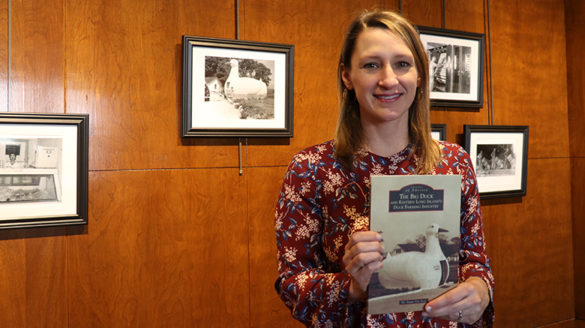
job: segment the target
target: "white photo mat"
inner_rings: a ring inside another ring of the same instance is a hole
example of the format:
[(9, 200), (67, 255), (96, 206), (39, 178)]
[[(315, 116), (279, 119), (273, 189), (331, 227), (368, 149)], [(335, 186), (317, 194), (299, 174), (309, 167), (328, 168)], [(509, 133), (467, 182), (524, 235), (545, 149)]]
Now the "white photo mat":
[[(242, 129), (281, 129), (285, 128), (285, 79), (286, 59), (285, 54), (233, 49), (225, 49), (195, 46), (192, 50), (193, 61), (192, 106), (193, 112), (191, 125), (193, 128), (216, 129), (231, 129), (235, 128)], [(268, 66), (273, 68), (273, 77), (272, 81), (274, 89), (274, 106), (275, 110), (273, 119), (251, 119), (243, 120), (235, 118), (223, 118), (219, 119), (209, 114), (214, 112), (214, 103), (204, 101), (205, 69), (205, 57), (222, 57), (242, 59), (249, 59), (261, 62)]]
[(294, 45), (226, 39), (200, 37), (183, 35), (183, 91), (181, 137), (293, 137), (293, 117)]
[(479, 66), (479, 60), (472, 60), (479, 58), (479, 46), (477, 41), (455, 38), (441, 36), (421, 34), (420, 37), (426, 50), (429, 48), (429, 43), (435, 43), (448, 44), (463, 47), (469, 47), (471, 50), (470, 73), (471, 71), (470, 80), (470, 93), (444, 92), (435, 92), (431, 91), (430, 95), (432, 99), (459, 100), (464, 100), (473, 101), (478, 99), (478, 80), (479, 78), (478, 73), (480, 69)]
[(526, 195), (527, 164), (528, 156), (528, 126), (504, 126), (482, 125), (464, 125), (465, 147), (471, 158), (476, 173), (479, 193), (482, 198), (514, 197)]
[(483, 106), (483, 57), (485, 36), (483, 34), (421, 26), (418, 26), (420, 38), (429, 58), (429, 83), (431, 104), (435, 106), (454, 107), (474, 107), (479, 108)]
[[(0, 133), (3, 139), (10, 138), (16, 139), (47, 138), (62, 139), (61, 160), (60, 158), (61, 167), (57, 181), (58, 188), (57, 192), (60, 193), (60, 201), (20, 202), (1, 203), (0, 207), (0, 221), (5, 220), (32, 218), (38, 218), (41, 213), (43, 217), (64, 216), (75, 215), (77, 211), (77, 157), (78, 159), (77, 147), (78, 143), (77, 136), (77, 126), (63, 125), (15, 124), (4, 124), (0, 126)], [(39, 170), (44, 172), (47, 170)]]

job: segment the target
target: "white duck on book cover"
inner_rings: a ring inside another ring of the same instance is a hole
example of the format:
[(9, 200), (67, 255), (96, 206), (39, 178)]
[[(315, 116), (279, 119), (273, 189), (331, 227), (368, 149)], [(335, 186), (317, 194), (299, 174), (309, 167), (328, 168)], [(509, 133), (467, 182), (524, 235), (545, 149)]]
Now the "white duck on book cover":
[(457, 285), (460, 241), (461, 175), (423, 175), (391, 176), (371, 175), (370, 229), (382, 233), (385, 256), (382, 268), (373, 274), (368, 289), (368, 313), (373, 314), (416, 311), (421, 311), (427, 302)]

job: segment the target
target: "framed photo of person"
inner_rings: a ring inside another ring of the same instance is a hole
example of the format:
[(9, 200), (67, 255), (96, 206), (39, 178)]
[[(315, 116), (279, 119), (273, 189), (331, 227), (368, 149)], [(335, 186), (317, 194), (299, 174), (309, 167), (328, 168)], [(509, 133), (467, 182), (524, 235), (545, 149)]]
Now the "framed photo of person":
[(183, 85), (182, 126), (181, 133), (182, 137), (293, 137), (293, 75), (294, 47), (291, 45), (189, 36), (183, 36)]
[(526, 181), (529, 126), (502, 126), (480, 125), (464, 125), (465, 148), (471, 157), (476, 173), (479, 191), (481, 198), (517, 197), (526, 195)]
[(0, 113), (0, 229), (84, 224), (88, 223), (88, 160), (89, 116), (85, 114), (44, 114)]
[(429, 59), (429, 87), (432, 106), (453, 107), (470, 107), (481, 108), (483, 104), (483, 76), (484, 48), (485, 38), (483, 34), (442, 29), (422, 26), (418, 26), (420, 37)]
[(446, 139), (446, 124), (431, 124), (431, 132), (433, 139), (440, 141), (445, 141)]

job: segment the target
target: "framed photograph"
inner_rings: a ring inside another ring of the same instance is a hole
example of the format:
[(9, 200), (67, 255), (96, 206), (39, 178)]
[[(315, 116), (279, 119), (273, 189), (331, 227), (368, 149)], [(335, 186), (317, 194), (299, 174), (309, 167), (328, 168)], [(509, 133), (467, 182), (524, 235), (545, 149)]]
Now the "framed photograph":
[(188, 36), (183, 36), (183, 94), (182, 117), (182, 137), (293, 137), (293, 75), (294, 47), (290, 45)]
[(0, 113), (0, 229), (67, 225), (88, 224), (88, 161), (89, 115), (85, 114), (42, 114)]
[(445, 141), (446, 139), (446, 124), (431, 124), (431, 132), (433, 139), (440, 141)]
[(479, 108), (483, 106), (483, 60), (485, 36), (482, 34), (450, 30), (419, 26), (418, 28), (421, 40), (429, 58), (429, 87), (432, 106), (455, 107), (474, 107)]
[(528, 126), (497, 126), (475, 125), (464, 125), (465, 149), (470, 155), (476, 172), (479, 190), (481, 198), (516, 197), (526, 195), (526, 182), (528, 143)]

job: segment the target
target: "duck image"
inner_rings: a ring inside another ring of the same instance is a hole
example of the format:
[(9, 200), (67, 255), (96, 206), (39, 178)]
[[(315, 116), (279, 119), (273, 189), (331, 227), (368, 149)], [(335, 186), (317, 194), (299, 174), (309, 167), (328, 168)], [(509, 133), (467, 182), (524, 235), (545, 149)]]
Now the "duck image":
[(263, 81), (249, 77), (240, 77), (239, 72), (239, 62), (235, 59), (231, 59), (230, 62), (231, 69), (227, 79), (224, 85), (224, 92), (227, 97), (231, 99), (263, 99), (267, 97), (267, 86)]
[(378, 275), (381, 285), (388, 289), (425, 289), (436, 288), (444, 284), (449, 276), (449, 267), (448, 262), (440, 246), (438, 236), (439, 232), (449, 232), (447, 230), (440, 228), (438, 224), (433, 224), (428, 226), (425, 232), (426, 238), (426, 243), (424, 252), (416, 251), (407, 252), (394, 255), (387, 254), (386, 258), (383, 262), (383, 267), (379, 270)]

